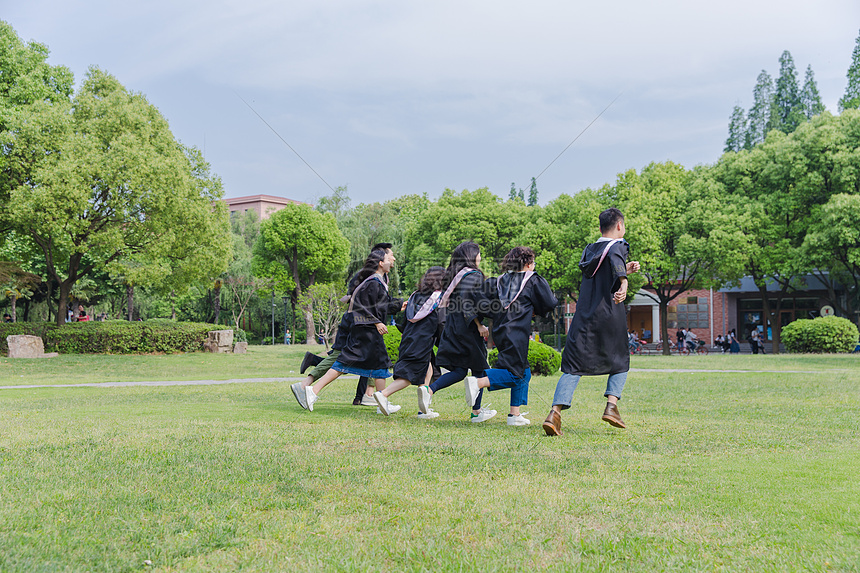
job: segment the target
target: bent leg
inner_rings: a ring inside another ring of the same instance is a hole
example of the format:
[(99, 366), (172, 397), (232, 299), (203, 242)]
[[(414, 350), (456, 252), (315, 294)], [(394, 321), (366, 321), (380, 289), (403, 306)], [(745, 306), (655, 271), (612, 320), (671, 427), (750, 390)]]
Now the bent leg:
[(339, 377), (342, 373), (337, 371), (333, 369), (329, 369), (328, 372), (324, 375), (313, 385), (312, 389), (315, 394), (319, 395), (320, 391), (331, 382)]
[(401, 378), (393, 379), (392, 383), (380, 391), (385, 397), (390, 397), (394, 393), (408, 387), (412, 384), (409, 381)]
[(616, 403), (621, 398), (621, 394), (625, 385), (628, 373), (626, 371), (621, 373), (611, 374), (608, 379), (605, 393), (604, 395), (610, 403)]
[(333, 350), (331, 354), (325, 357), (321, 362), (308, 372), (308, 376), (314, 380), (312, 381), (317, 381), (326, 374), (331, 367), (337, 360), (341, 353), (339, 350)]
[(573, 395), (576, 389), (581, 376), (567, 373), (563, 373), (557, 384), (553, 399), (552, 409), (558, 411), (570, 408)]

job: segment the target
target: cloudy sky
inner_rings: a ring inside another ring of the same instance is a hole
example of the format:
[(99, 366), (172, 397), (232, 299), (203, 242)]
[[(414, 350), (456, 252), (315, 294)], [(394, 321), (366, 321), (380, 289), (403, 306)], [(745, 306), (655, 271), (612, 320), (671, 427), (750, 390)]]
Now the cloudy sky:
[[(345, 184), (354, 203), (381, 201), (414, 192), (437, 198), (446, 187), (458, 190), (485, 187), (506, 199), (512, 182), (525, 189), (536, 175), (542, 204), (559, 195), (614, 182), (618, 172), (669, 159), (687, 167), (714, 162), (721, 154), (733, 105), (750, 108), (756, 76), (764, 69), (777, 78), (781, 52), (791, 51), (801, 84), (807, 65), (811, 65), (827, 109), (835, 112), (860, 26), (860, 2), (850, 0), (797, 1), (726, 0), (715, 2), (618, 0), (604, 3), (566, 0), (494, 1), (323, 0), (319, 1), (228, 0), (0, 0), (0, 18), (9, 22), (23, 39), (41, 42), (51, 49), (50, 63), (69, 66), (79, 83), (93, 64), (113, 74), (129, 89), (143, 93), (166, 116), (177, 139), (203, 150), (214, 171), (222, 177), (228, 197), (267, 193), (311, 202)], [(318, 177), (241, 100), (247, 101), (322, 177)], [(616, 102), (547, 170), (549, 163), (617, 97)]]

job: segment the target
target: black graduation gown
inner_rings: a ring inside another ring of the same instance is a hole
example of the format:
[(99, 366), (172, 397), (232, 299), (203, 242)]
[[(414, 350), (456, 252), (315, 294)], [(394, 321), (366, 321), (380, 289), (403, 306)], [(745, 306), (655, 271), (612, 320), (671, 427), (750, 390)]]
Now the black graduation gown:
[(488, 369), (486, 344), (474, 322), (474, 318), (480, 318), (479, 307), (483, 299), (483, 275), (479, 270), (465, 275), (449, 297), (444, 328), (436, 356), (436, 362), (438, 366), (451, 370), (459, 368), (469, 369), (476, 373)]
[(415, 385), (424, 384), (426, 374), (433, 355), (433, 347), (440, 321), (439, 316), (441, 309), (437, 308), (424, 318), (416, 322), (410, 321), (431, 295), (416, 292), (410, 298), (407, 304), (406, 313), (407, 320), (402, 335), (398, 358), (393, 371), (394, 378), (402, 378)]
[[(498, 301), (498, 311), (493, 317), (493, 340), (499, 353), (495, 368), (508, 370), (517, 378), (523, 378), (525, 369), (529, 367), (528, 358), (529, 337), (532, 331), (532, 319), (535, 314), (544, 316), (552, 312), (558, 302), (547, 281), (538, 274), (532, 274), (514, 302), (510, 302), (517, 294), (525, 277), (526, 272), (509, 272), (496, 279), (488, 279), (487, 287), (488, 296), (492, 296), (494, 290)], [(510, 304), (507, 310), (503, 308)]]
[(382, 335), (377, 330), (376, 323), (386, 323), (388, 314), (396, 313), (402, 305), (402, 300), (392, 298), (379, 278), (369, 281), (355, 290), (352, 296), (352, 322), (346, 342), (337, 361), (357, 369), (370, 370), (391, 369), (391, 364)]
[[(621, 373), (629, 371), (629, 351), (627, 341), (627, 319), (624, 303), (614, 304), (613, 295), (620, 287), (620, 280), (626, 276), (626, 262), (629, 246), (626, 241), (616, 242), (611, 248), (599, 268), (597, 266), (607, 243), (600, 241), (589, 245), (584, 250), (579, 266), (584, 274), (573, 320), (568, 331), (562, 358), (562, 372), (579, 375), (596, 375)], [(597, 273), (592, 277), (596, 267)]]
[[(332, 345), (332, 351), (337, 350), (342, 350), (345, 345), (348, 338), (349, 330), (353, 323), (353, 315), (348, 311), (343, 314), (343, 315), (337, 329), (335, 339)], [(348, 291), (352, 290), (359, 285), (358, 284), (359, 273), (355, 273), (348, 283)]]

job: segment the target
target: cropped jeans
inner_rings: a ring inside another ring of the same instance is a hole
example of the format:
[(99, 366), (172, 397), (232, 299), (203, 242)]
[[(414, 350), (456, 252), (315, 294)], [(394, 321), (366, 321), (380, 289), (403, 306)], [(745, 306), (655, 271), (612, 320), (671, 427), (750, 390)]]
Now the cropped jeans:
[[(553, 399), (553, 405), (560, 405), (562, 410), (570, 408), (573, 396), (581, 376), (571, 374), (563, 373), (557, 385)], [(604, 396), (614, 396), (620, 400), (621, 394), (627, 378), (627, 372), (623, 372), (609, 375)]]
[(510, 407), (518, 407), (528, 404), (528, 397), (529, 385), (531, 374), (530, 368), (526, 368), (522, 378), (517, 378), (511, 371), (504, 369), (489, 369), (485, 371), (485, 375), (490, 381), (489, 391), (493, 391), (503, 389), (510, 388), (511, 392), (510, 403)]

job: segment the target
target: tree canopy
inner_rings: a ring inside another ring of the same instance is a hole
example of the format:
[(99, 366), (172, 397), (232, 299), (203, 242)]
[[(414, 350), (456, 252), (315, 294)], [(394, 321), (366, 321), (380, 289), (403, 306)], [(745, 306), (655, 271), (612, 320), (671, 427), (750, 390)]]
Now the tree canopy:
[(10, 226), (33, 241), (43, 253), (49, 277), (59, 283), (60, 299), (57, 321), (62, 321), (69, 293), (78, 280), (100, 269), (132, 275), (143, 281), (168, 283), (170, 275), (179, 269), (191, 276), (220, 273), (226, 266), (230, 248), (226, 214), (220, 182), (208, 174), (208, 166), (197, 152), (184, 148), (175, 141), (164, 118), (142, 95), (129, 92), (113, 76), (93, 67), (73, 99), (39, 100), (7, 111), (3, 136), (4, 162), (11, 174), (8, 207), (4, 212)]

